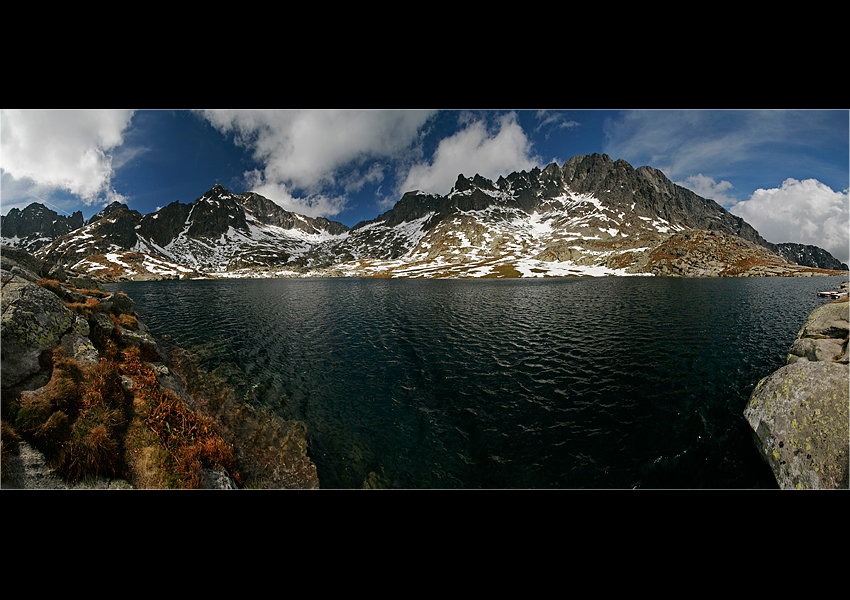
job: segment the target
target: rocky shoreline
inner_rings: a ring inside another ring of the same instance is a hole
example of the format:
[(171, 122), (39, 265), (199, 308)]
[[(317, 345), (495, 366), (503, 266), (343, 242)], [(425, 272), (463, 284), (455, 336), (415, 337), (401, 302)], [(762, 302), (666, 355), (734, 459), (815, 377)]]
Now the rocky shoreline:
[(848, 351), (850, 308), (847, 295), (848, 282), (844, 282), (835, 291), (838, 299), (818, 307), (811, 313), (792, 344), (784, 366), (759, 382), (752, 393), (743, 415), (754, 432), (755, 445), (772, 470), (780, 489), (848, 489), (848, 448), (850, 444), (848, 421), (850, 374)]
[(234, 489), (239, 487), (317, 489), (316, 469), (306, 454), (306, 429), (303, 424), (240, 405), (234, 391), (200, 369), (190, 353), (167, 341), (154, 339), (133, 309), (133, 300), (123, 294), (106, 292), (95, 278), (51, 265), (20, 249), (0, 247), (2, 288), (2, 489), (90, 489), (177, 488)]
[[(314, 489), (320, 487), (315, 467), (308, 456), (305, 424), (243, 405), (223, 382), (200, 368), (198, 359), (168, 338), (155, 340), (133, 309), (133, 300), (124, 295), (106, 293), (95, 278), (51, 265), (20, 249), (0, 247), (2, 290), (2, 489), (139, 489), (181, 487), (212, 489), (262, 488), (267, 489)], [(756, 447), (772, 469), (781, 489), (848, 489), (848, 320), (847, 281), (835, 293), (844, 295), (813, 310), (791, 347), (784, 366), (758, 383), (743, 414), (753, 431)], [(132, 429), (133, 412), (138, 413), (153, 387), (156, 399), (179, 399), (180, 405), (227, 441), (229, 460), (203, 459), (195, 479), (164, 478), (154, 473), (156, 448), (139, 444), (123, 449), (122, 466), (71, 478), (63, 475), (44, 433), (60, 412), (62, 367), (71, 364), (82, 373), (91, 373), (124, 355), (141, 358), (136, 368), (129, 362), (114, 365), (115, 391), (128, 408), (126, 430)], [(24, 405), (47, 410), (37, 428), (21, 417)]]

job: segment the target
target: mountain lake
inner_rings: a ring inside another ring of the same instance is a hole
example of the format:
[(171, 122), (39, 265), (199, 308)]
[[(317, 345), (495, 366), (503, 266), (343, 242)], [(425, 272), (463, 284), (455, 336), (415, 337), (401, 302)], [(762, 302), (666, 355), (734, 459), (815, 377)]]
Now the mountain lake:
[(389, 488), (418, 489), (722, 489), (777, 488), (774, 476), (759, 455), (742, 413), (756, 382), (782, 366), (790, 346), (812, 309), (830, 300), (817, 297), (817, 292), (834, 288), (847, 277), (759, 278), (580, 277), (533, 279), (402, 279), (326, 278), (128, 282), (105, 284), (108, 291), (125, 291), (136, 303), (137, 312), (155, 336), (167, 334), (201, 358), (204, 369), (221, 375), (249, 402), (307, 424), (310, 451), (322, 489), (359, 488), (368, 480)]

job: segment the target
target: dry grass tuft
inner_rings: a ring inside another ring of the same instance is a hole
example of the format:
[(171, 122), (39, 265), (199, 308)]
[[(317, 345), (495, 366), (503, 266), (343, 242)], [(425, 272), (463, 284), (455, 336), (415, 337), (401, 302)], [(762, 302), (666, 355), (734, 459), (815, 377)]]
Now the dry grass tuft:
[(134, 331), (139, 329), (138, 321), (136, 317), (132, 315), (126, 314), (122, 314), (117, 318), (120, 325), (126, 329)]
[[(166, 454), (156, 457), (173, 476), (174, 480), (179, 487), (196, 488), (201, 487), (201, 467), (224, 467), (239, 483), (240, 477), (235, 468), (232, 446), (225, 441), (210, 418), (195, 413), (181, 400), (171, 392), (161, 388), (152, 369), (142, 361), (141, 352), (136, 348), (129, 348), (124, 353), (123, 371), (133, 379), (136, 398), (137, 417), (152, 433)], [(148, 460), (152, 454), (140, 446), (129, 449), (137, 456)], [(143, 436), (139, 435), (135, 439), (140, 445), (144, 442)]]
[(53, 351), (53, 373), (50, 381), (42, 390), (21, 394), (15, 422), (16, 431), (46, 455), (46, 460), (71, 482), (99, 475), (114, 477), (121, 472), (120, 448), (122, 435), (127, 422), (128, 403), (123, 391), (117, 366), (104, 358), (97, 365), (83, 366), (67, 356), (60, 346)]
[(90, 318), (93, 314), (99, 310), (100, 301), (96, 298), (89, 297), (85, 302), (73, 302), (63, 301), (64, 306), (73, 312), (86, 318)]
[[(18, 439), (25, 439), (44, 454), (48, 464), (69, 481), (74, 482), (97, 476), (126, 478), (137, 487), (164, 488), (201, 488), (201, 469), (224, 467), (238, 482), (242, 482), (234, 466), (233, 449), (218, 432), (211, 419), (195, 413), (173, 394), (161, 388), (152, 369), (144, 361), (140, 349), (132, 347), (121, 349), (112, 343), (105, 357), (94, 365), (79, 365), (58, 346), (53, 353), (53, 373), (49, 383), (35, 392), (25, 392), (14, 402), (14, 427), (4, 422), (4, 450)], [(127, 377), (133, 381), (132, 392), (125, 391)]]

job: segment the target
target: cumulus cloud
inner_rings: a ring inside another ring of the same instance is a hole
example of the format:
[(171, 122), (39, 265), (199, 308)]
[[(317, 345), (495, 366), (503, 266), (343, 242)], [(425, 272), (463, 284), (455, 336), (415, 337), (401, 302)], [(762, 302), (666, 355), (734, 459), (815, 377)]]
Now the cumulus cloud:
[(841, 262), (850, 263), (850, 209), (848, 205), (848, 191), (837, 192), (815, 179), (799, 180), (787, 178), (779, 188), (756, 190), (748, 200), (737, 203), (728, 210), (749, 223), (767, 240), (776, 243), (789, 242), (815, 245), (825, 249)]
[(729, 181), (722, 180), (718, 182), (713, 178), (700, 173), (689, 177), (685, 181), (674, 182), (680, 186), (689, 189), (701, 197), (711, 199), (724, 206), (728, 206), (736, 203), (737, 199), (729, 196), (726, 192), (734, 187)]
[(133, 110), (80, 109), (57, 110), (17, 109), (3, 109), (0, 115), (2, 162), (0, 166), (4, 175), (18, 181), (27, 180), (40, 190), (64, 190), (79, 197), (88, 205), (102, 201), (125, 200), (112, 187), (111, 182), (114, 174), (113, 151), (123, 143), (123, 136), (134, 114)]
[(435, 112), (427, 110), (204, 110), (201, 114), (224, 135), (232, 134), (236, 143), (250, 150), (253, 157), (261, 166), (259, 171), (245, 174), (261, 189), (254, 189), (290, 210), (307, 209), (309, 215), (323, 214), (330, 215), (338, 213), (344, 207), (344, 197), (328, 195), (327, 190), (338, 186), (354, 192), (367, 183), (379, 183), (386, 174), (383, 166), (376, 166), (372, 161), (385, 158), (396, 160), (410, 151), (418, 142), (421, 128)]
[(531, 144), (519, 123), (515, 113), (507, 113), (499, 118), (498, 129), (493, 132), (489, 131), (483, 119), (470, 121), (453, 135), (441, 140), (430, 162), (421, 162), (411, 167), (399, 187), (399, 191), (418, 190), (443, 194), (447, 193), (456, 181), (459, 173), (472, 178), (476, 173), (491, 179), (517, 171), (530, 169), (538, 164), (539, 158), (531, 156)]
[(246, 185), (253, 191), (273, 201), (287, 210), (309, 216), (325, 216), (336, 215), (345, 208), (346, 198), (342, 196), (336, 196), (318, 192), (305, 195), (300, 194), (294, 195), (290, 186), (283, 182), (274, 180), (268, 180), (263, 171), (256, 169), (245, 173)]

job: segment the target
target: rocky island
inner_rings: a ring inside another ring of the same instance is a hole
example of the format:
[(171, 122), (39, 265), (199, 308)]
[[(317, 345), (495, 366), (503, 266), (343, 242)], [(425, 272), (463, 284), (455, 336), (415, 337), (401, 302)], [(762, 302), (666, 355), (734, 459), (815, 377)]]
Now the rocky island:
[(839, 298), (814, 310), (800, 330), (790, 349), (785, 365), (758, 383), (743, 414), (753, 431), (757, 448), (772, 470), (781, 489), (847, 489), (850, 439), (848, 432), (848, 386), (850, 382), (850, 366), (848, 362), (848, 283), (844, 282), (835, 292)]
[(2, 487), (8, 489), (253, 488), (318, 488), (316, 468), (306, 455), (306, 428), (302, 422), (286, 420), (239, 403), (233, 391), (199, 367), (192, 354), (165, 340), (156, 341), (133, 310), (133, 300), (122, 293), (107, 293), (95, 279), (37, 259), (25, 251), (4, 246), (0, 250), (2, 290)]

